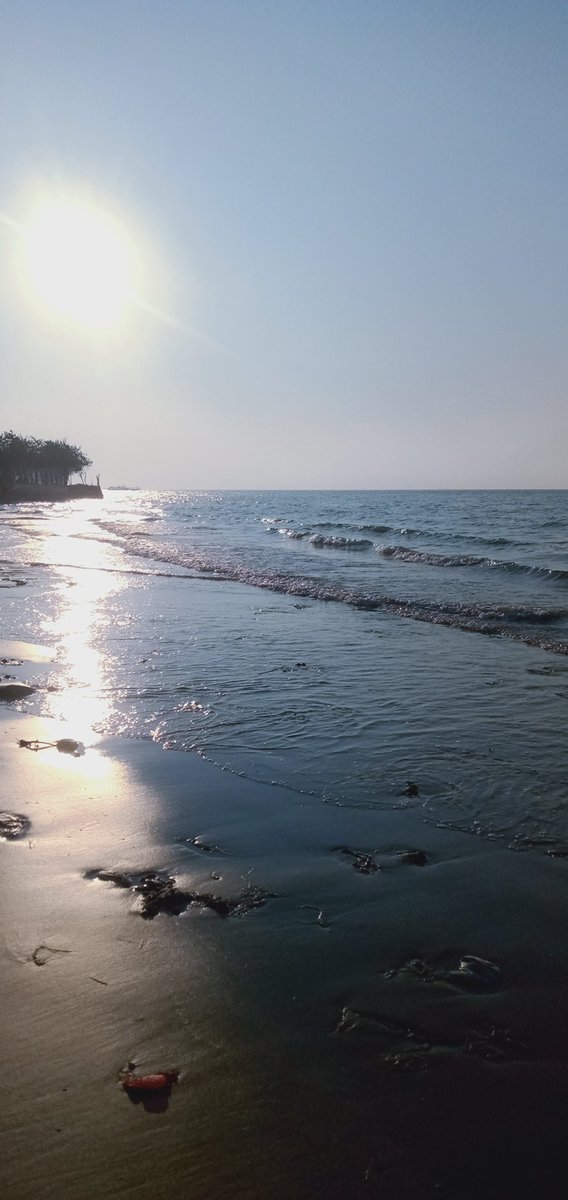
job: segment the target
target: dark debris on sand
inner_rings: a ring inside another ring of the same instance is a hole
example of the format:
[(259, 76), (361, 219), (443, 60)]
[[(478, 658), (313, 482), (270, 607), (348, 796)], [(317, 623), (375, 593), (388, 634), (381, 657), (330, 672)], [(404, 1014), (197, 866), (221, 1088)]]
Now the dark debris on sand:
[(0, 812), (0, 837), (9, 840), (14, 840), (23, 836), (30, 830), (31, 823), (28, 817), (23, 814), (4, 811)]
[(201, 852), (209, 854), (222, 854), (220, 846), (208, 844), (201, 839), (199, 835), (191, 837), (185, 837), (181, 836), (176, 839), (177, 843), (190, 849), (195, 849)]
[[(348, 846), (342, 845), (333, 847), (334, 852), (345, 856), (350, 859), (353, 869), (362, 874), (373, 874), (383, 869), (381, 864), (377, 861), (375, 856), (381, 854), (388, 855), (392, 858), (393, 851), (374, 849), (373, 851), (359, 850)], [(414, 848), (395, 851), (398, 862), (408, 865), (423, 866), (429, 862), (426, 853), (422, 850)]]
[(36, 688), (28, 684), (22, 683), (0, 683), (0, 701), (11, 702), (19, 699), (23, 699), (28, 697), (35, 693)]
[(207, 908), (224, 918), (245, 914), (255, 908), (263, 906), (269, 898), (273, 898), (275, 894), (266, 891), (255, 885), (250, 885), (236, 897), (226, 898), (207, 893), (202, 893), (186, 890), (178, 887), (174, 878), (153, 871), (132, 873), (94, 868), (85, 873), (85, 878), (110, 882), (119, 887), (130, 889), (140, 897), (140, 914), (147, 919), (152, 919), (160, 912), (165, 912), (175, 916), (180, 915), (192, 904)]
[(364, 851), (356, 850), (347, 846), (338, 846), (333, 848), (335, 852), (342, 854), (350, 858), (353, 869), (363, 874), (372, 874), (377, 872), (381, 869), (371, 853)]
[(418, 958), (410, 960), (399, 968), (385, 972), (385, 978), (390, 979), (401, 974), (415, 977), (426, 983), (434, 982), (448, 984), (461, 989), (477, 992), (493, 992), (499, 990), (502, 986), (501, 970), (495, 963), (477, 956), (465, 954), (461, 957), (457, 966), (448, 969), (433, 966)]
[(428, 861), (427, 857), (424, 851), (417, 849), (410, 849), (410, 850), (399, 853), (399, 861), (403, 864), (421, 866), (426, 865)]
[(442, 1060), (443, 1056), (459, 1054), (480, 1058), (495, 1063), (525, 1059), (528, 1054), (527, 1045), (508, 1028), (490, 1019), (483, 1020), (457, 1037), (449, 1033), (431, 1037), (425, 1028), (411, 1027), (389, 1015), (369, 1010), (359, 1010), (346, 1005), (342, 1010), (339, 1020), (334, 1029), (334, 1034), (341, 1037), (347, 1035), (368, 1038), (377, 1044), (379, 1059), (384, 1065), (404, 1070), (425, 1070)]

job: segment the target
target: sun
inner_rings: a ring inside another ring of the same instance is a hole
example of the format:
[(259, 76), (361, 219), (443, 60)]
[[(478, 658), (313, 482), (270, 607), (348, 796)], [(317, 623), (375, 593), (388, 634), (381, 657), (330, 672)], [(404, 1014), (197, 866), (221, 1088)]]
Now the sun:
[(134, 285), (135, 261), (128, 239), (114, 218), (94, 205), (69, 199), (46, 199), (39, 203), (26, 224), (26, 263), (29, 280), (36, 297), (55, 315), (91, 330), (111, 329), (119, 323), (132, 301)]

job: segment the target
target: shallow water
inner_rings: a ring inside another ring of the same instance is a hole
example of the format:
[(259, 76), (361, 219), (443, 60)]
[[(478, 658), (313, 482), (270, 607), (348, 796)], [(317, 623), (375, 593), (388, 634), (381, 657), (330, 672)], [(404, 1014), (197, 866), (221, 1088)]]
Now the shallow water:
[[(0, 508), (4, 636), (54, 646), (55, 662), (3, 668), (41, 686), (26, 708), (72, 722), (81, 738), (87, 729), (156, 739), (166, 747), (194, 751), (233, 771), (355, 807), (415, 807), (427, 821), (448, 823), (516, 845), (560, 849), (568, 842), (564, 756), (568, 690), (568, 492), (503, 492), (173, 493), (114, 491), (99, 502)], [(417, 782), (420, 796), (411, 800), (403, 794), (408, 779)]]

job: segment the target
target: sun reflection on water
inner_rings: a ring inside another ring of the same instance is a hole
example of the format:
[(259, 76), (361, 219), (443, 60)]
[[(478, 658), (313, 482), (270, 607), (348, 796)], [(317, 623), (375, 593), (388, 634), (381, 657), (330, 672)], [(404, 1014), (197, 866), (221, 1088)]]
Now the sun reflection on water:
[(74, 511), (57, 515), (51, 524), (47, 558), (58, 571), (61, 581), (57, 591), (54, 611), (45, 621), (41, 638), (51, 643), (57, 651), (57, 674), (54, 691), (50, 694), (49, 715), (66, 725), (67, 736), (91, 745), (98, 729), (104, 725), (113, 703), (114, 683), (105, 642), (113, 622), (112, 596), (122, 590), (126, 582), (125, 578), (115, 572), (116, 560), (111, 548), (94, 537), (85, 537), (86, 514)]
[(61, 590), (59, 611), (49, 624), (49, 637), (59, 645), (60, 674), (57, 691), (52, 694), (51, 710), (53, 715), (73, 728), (73, 737), (84, 742), (92, 740), (93, 730), (104, 722), (112, 704), (108, 658), (101, 646), (101, 642), (111, 623), (112, 615), (106, 602), (112, 594), (122, 589), (124, 581), (111, 573), (78, 570), (70, 572), (72, 587), (64, 586)]

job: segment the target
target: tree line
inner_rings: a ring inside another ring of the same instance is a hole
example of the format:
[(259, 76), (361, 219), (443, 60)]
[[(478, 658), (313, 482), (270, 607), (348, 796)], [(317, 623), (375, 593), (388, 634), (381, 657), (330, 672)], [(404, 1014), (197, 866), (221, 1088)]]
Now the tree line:
[(49, 440), (20, 436), (10, 430), (0, 434), (0, 493), (8, 493), (18, 484), (67, 486), (71, 475), (83, 472), (92, 462), (80, 448), (69, 444), (65, 439)]

